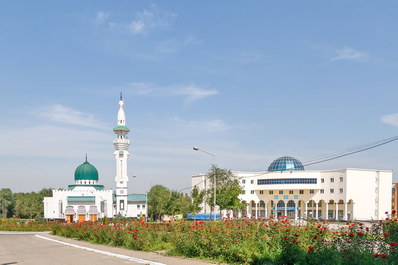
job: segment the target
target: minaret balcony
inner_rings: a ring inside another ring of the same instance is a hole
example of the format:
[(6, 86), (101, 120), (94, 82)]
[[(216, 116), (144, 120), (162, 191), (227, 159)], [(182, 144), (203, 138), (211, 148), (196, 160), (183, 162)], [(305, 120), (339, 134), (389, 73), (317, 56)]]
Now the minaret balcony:
[(128, 150), (129, 145), (129, 141), (116, 141), (112, 142), (114, 143), (115, 150)]

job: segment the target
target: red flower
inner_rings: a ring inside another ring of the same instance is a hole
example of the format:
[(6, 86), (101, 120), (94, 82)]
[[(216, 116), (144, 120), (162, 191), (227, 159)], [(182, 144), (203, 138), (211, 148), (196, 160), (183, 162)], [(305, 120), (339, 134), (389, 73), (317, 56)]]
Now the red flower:
[(373, 256), (375, 257), (373, 258), (378, 258), (379, 254), (377, 253), (376, 252)]
[(388, 237), (390, 235), (387, 233), (383, 233), (384, 238), (385, 237)]
[(313, 238), (316, 239), (319, 237), (316, 235), (315, 234)]
[(383, 253), (384, 254), (379, 255), (382, 256), (380, 257), (384, 259), (388, 256), (387, 255)]
[(392, 214), (396, 214), (397, 211), (394, 209), (393, 211), (392, 209)]
[(398, 243), (390, 243), (390, 246), (393, 247), (397, 245), (398, 245)]
[(309, 246), (308, 249), (308, 253), (310, 253), (315, 250), (314, 249), (312, 246)]
[(137, 239), (137, 236), (132, 237), (135, 239)]
[(354, 237), (354, 234), (352, 233), (349, 234), (350, 237)]
[(364, 234), (361, 232), (357, 232), (358, 237), (359, 236), (363, 236)]

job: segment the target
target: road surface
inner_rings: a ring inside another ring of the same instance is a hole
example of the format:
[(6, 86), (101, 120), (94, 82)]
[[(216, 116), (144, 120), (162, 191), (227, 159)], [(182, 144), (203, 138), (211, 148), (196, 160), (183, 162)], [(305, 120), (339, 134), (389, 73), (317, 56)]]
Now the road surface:
[(50, 235), (46, 233), (30, 232), (0, 232), (0, 265), (11, 265), (15, 264), (20, 265), (24, 264), (35, 265), (98, 265), (108, 265), (125, 264), (140, 265), (144, 264), (157, 265), (167, 264), (170, 265), (185, 265), (189, 262), (189, 265), (207, 265), (213, 263), (175, 257), (170, 257), (151, 252), (134, 251), (125, 249), (89, 243)]

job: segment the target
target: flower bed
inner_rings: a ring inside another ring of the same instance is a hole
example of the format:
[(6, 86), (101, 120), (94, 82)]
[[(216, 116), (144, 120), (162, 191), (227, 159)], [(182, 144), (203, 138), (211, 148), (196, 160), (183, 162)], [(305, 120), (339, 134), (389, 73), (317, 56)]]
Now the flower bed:
[(398, 225), (397, 220), (388, 220), (374, 224), (370, 227), (359, 223), (347, 223), (334, 230), (329, 229), (328, 224), (316, 222), (303, 226), (291, 224), (288, 220), (226, 220), (214, 222), (172, 221), (165, 223), (147, 223), (136, 221), (125, 223), (104, 223), (58, 224), (53, 226), (53, 233), (57, 235), (80, 239), (102, 244), (106, 244), (138, 250), (150, 251), (165, 250), (170, 254), (203, 259), (232, 264), (375, 264), (397, 264), (398, 256)]
[(29, 219), (30, 220), (25, 219), (5, 218), (0, 218), (0, 231), (52, 231), (53, 227), (53, 225), (57, 224), (56, 222), (42, 223), (36, 222), (35, 220)]
[(0, 219), (0, 230), (17, 231), (51, 231), (56, 235), (137, 250), (150, 251), (165, 251), (169, 254), (203, 259), (232, 264), (369, 264), (398, 264), (398, 220), (394, 218), (372, 224), (353, 223), (335, 224), (313, 222), (306, 225), (295, 225), (284, 219), (276, 220), (253, 220), (249, 219), (227, 220), (213, 222), (175, 220), (165, 223), (148, 223), (137, 221), (110, 223), (93, 223), (69, 224), (57, 222), (43, 223), (38, 223), (32, 220), (10, 219)]

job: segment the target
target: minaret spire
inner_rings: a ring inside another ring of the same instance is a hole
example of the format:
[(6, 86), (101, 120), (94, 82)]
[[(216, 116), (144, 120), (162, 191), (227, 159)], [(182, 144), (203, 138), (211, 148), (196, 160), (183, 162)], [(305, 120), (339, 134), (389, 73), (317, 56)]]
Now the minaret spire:
[(120, 93), (119, 108), (117, 116), (117, 126), (113, 130), (117, 136), (113, 141), (115, 149), (114, 153), (116, 161), (116, 174), (115, 178), (116, 186), (116, 214), (119, 214), (123, 216), (127, 216), (128, 192), (128, 182), (127, 165), (127, 161), (129, 154), (128, 150), (129, 146), (129, 141), (126, 136), (130, 132), (126, 125), (125, 114), (123, 107), (124, 103), (122, 93)]

